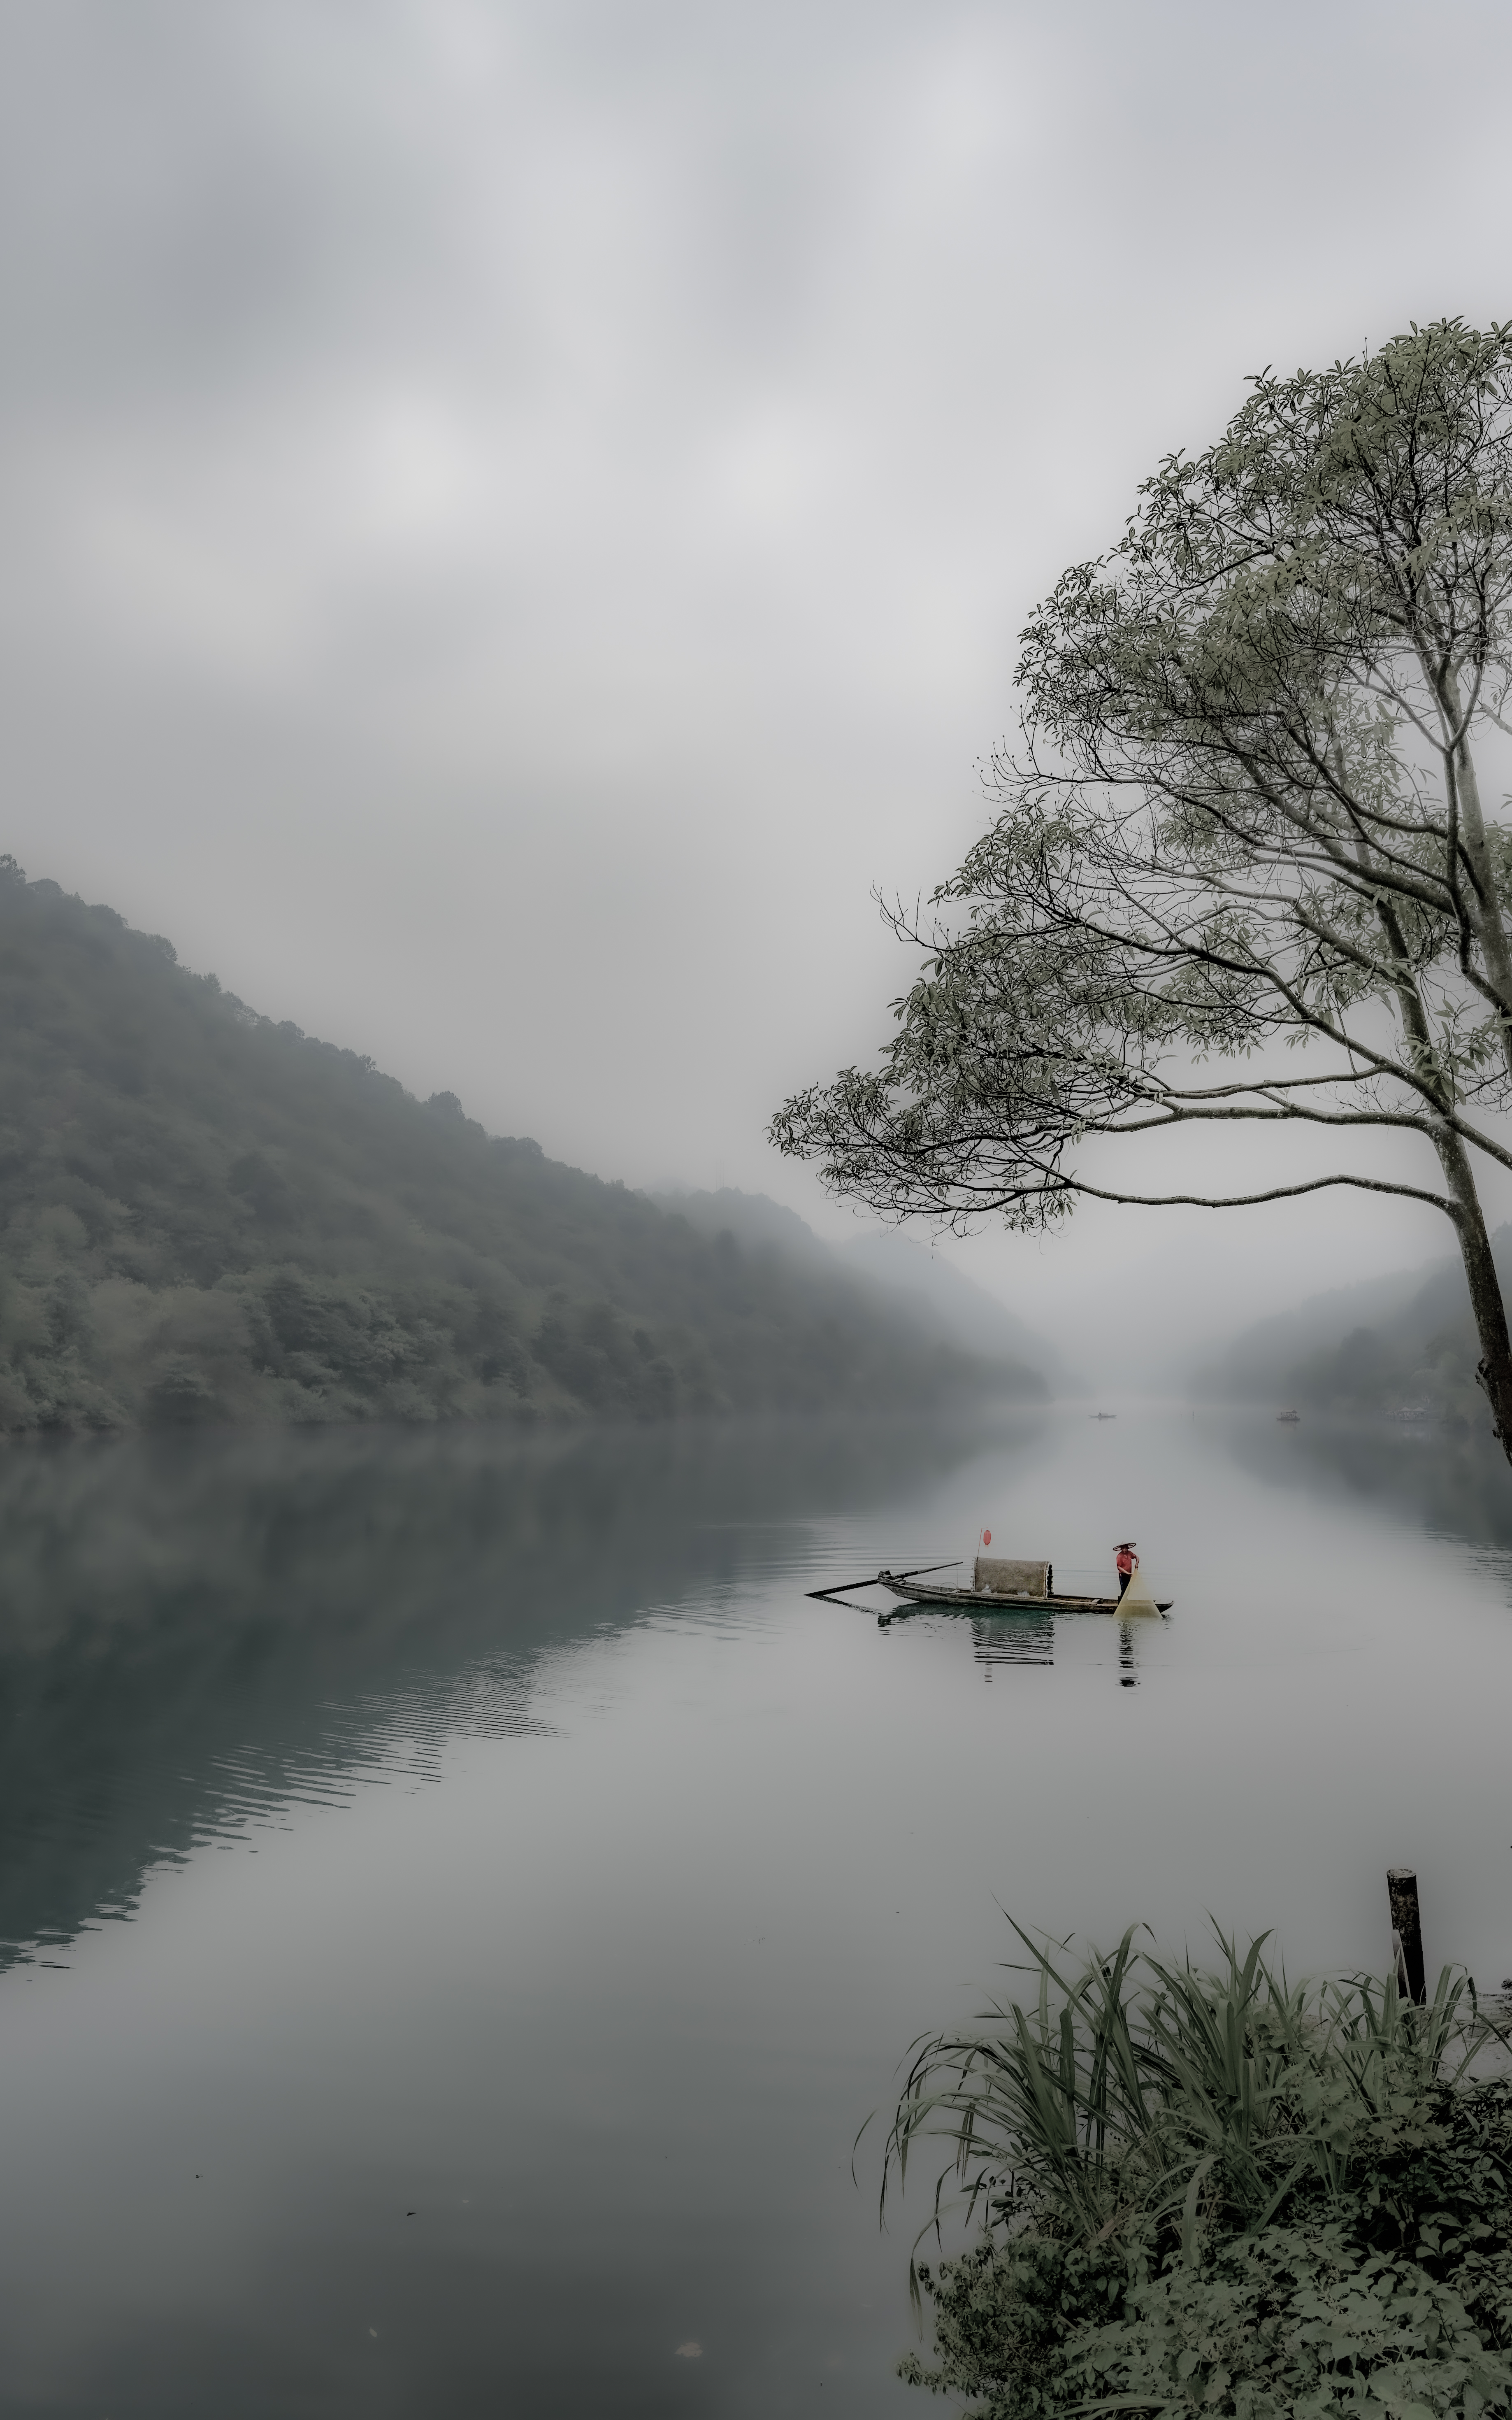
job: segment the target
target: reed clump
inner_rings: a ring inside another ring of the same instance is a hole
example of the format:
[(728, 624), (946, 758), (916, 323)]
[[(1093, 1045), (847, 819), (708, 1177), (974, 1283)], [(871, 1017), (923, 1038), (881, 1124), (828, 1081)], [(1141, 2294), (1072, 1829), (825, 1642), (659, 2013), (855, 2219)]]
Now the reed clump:
[(933, 2364), (910, 2354), (900, 2369), (913, 2382), (969, 2399), (982, 2420), (1119, 2412), (1255, 2420), (1340, 2412), (1477, 2416), (1512, 2409), (1512, 2086), (1502, 2032), (1463, 1975), (1445, 1968), (1427, 2007), (1371, 1977), (1288, 1982), (1256, 1940), (1243, 1954), (1222, 1933), (1211, 1967), (1165, 1962), (1130, 1931), (1113, 1953), (1076, 1964), (1022, 1934), (1031, 1989), (993, 2008), (977, 2030), (918, 2043), (887, 2142), (884, 2205), (928, 2138), (949, 2145), (929, 2228), (938, 2236), (947, 2201), (958, 2191), (976, 2235), (962, 2255), (911, 2267), (911, 2289), (933, 2317)]

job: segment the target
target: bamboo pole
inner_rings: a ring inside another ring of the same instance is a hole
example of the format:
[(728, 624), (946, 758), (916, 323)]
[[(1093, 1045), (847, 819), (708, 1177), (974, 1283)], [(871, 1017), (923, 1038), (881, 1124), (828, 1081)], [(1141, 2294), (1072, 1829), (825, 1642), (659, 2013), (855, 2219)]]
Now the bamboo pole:
[(1393, 1957), (1401, 1996), (1422, 2006), (1427, 2001), (1417, 1881), (1414, 1869), (1391, 1869), (1387, 1876), (1392, 1922)]

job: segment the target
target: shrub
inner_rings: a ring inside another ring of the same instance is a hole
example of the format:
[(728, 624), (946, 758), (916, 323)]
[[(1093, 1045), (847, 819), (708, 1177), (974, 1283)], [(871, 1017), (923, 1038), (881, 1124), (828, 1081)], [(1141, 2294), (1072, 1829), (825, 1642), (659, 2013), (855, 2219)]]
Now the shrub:
[(1064, 1972), (1057, 1953), (1028, 1943), (1038, 1994), (994, 2009), (989, 2028), (918, 2044), (887, 2141), (883, 2194), (901, 2186), (919, 2138), (944, 2135), (954, 2154), (935, 2187), (934, 2228), (952, 2176), (981, 2231), (964, 2256), (911, 2271), (912, 2288), (932, 2308), (936, 2359), (901, 2364), (912, 2382), (973, 2398), (984, 2420), (1103, 2411), (1243, 2417), (1352, 2412), (1473, 2415), (1512, 2406), (1512, 2093), (1497, 2028), (1479, 2011), (1469, 1980), (1445, 1969), (1430, 2005), (1415, 2009), (1373, 1978), (1289, 1983), (1265, 1962), (1263, 1936), (1242, 1957), (1221, 1934), (1222, 1965), (1211, 1971), (1134, 1951), (1132, 1931), (1113, 1955)]

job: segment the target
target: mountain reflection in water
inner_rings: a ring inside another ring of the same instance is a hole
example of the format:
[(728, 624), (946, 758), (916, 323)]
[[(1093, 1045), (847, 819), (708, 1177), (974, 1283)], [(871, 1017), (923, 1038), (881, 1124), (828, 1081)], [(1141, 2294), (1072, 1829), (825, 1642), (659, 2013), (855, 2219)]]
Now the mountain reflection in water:
[[(731, 1586), (750, 1565), (753, 1525), (766, 1571), (790, 1562), (796, 1585), (810, 1585), (811, 1521), (884, 1508), (982, 1450), (982, 1434), (930, 1424), (794, 1423), (516, 1440), (490, 1432), (353, 1433), (164, 1437), (10, 1450), (0, 1461), (0, 1961), (64, 1946), (89, 1921), (131, 1912), (149, 1868), (306, 1804), (340, 1799), (375, 1779), (435, 1776), (446, 1738), (532, 1732), (533, 1679), (543, 1655), (636, 1621), (650, 1609)], [(1409, 1511), (1427, 1528), (1488, 1547), (1512, 1546), (1512, 1479), (1491, 1440), (1395, 1426), (1235, 1419), (1227, 1434), (1232, 1459), (1262, 1486)], [(1055, 1662), (1055, 1621), (1025, 1613), (971, 1620), (972, 1658), (983, 1672)], [(1129, 1624), (1119, 1625), (1120, 1683), (1137, 1685), (1137, 1648)], [(1002, 1435), (1022, 1439), (1030, 1424), (1008, 1420)]]
[[(1000, 1998), (1016, 1949), (1002, 1919), (1106, 1943), (1141, 1919), (1170, 1950), (1208, 1954), (1208, 1911), (1243, 1936), (1268, 1927), (1290, 1968), (1383, 1968), (1388, 1864), (1418, 1869), (1429, 1965), (1458, 1957), (1484, 1981), (1512, 1971), (1512, 1867), (1502, 1740), (1512, 1679), (1512, 1475), (1484, 1442), (1125, 1406), (1103, 1426), (1072, 1409), (971, 1425), (634, 1432), (527, 1440), (465, 1431), (173, 1438), (10, 1452), (0, 1460), (0, 1930), (8, 1941), (0, 2098), (2, 2408), (63, 2420), (401, 2420), (610, 2411), (617, 2420), (762, 2420), (775, 2411), (865, 2420), (923, 2409), (892, 2371), (908, 2340), (907, 2249), (933, 2187), (927, 2164), (889, 2235), (875, 2228), (880, 2129), (908, 2042)], [(807, 1602), (809, 1588), (962, 1557), (984, 1528), (1081, 1583), (1107, 1575), (1109, 1541), (1133, 1534), (1171, 1621), (919, 1610), (879, 1629), (874, 1608)]]
[(1229, 1429), (1234, 1458), (1251, 1476), (1277, 1488), (1391, 1508), (1395, 1517), (1407, 1513), (1429, 1530), (1467, 1543), (1512, 1548), (1512, 1476), (1505, 1455), (1488, 1432), (1434, 1422), (1335, 1420), (1310, 1415), (1297, 1428), (1278, 1428), (1273, 1420), (1234, 1419)]
[(487, 1432), (296, 1434), (148, 1438), (10, 1451), (0, 1462), (0, 1965), (67, 1944), (89, 1920), (130, 1913), (149, 1868), (303, 1803), (338, 1800), (375, 1778), (434, 1776), (447, 1737), (532, 1731), (532, 1680), (542, 1656), (698, 1590), (717, 1592), (749, 1559), (748, 1524), (762, 1524), (762, 1561), (804, 1555), (800, 1524), (818, 1512), (866, 1508), (962, 1458), (979, 1444), (940, 1427), (790, 1424), (623, 1433), (523, 1441)]

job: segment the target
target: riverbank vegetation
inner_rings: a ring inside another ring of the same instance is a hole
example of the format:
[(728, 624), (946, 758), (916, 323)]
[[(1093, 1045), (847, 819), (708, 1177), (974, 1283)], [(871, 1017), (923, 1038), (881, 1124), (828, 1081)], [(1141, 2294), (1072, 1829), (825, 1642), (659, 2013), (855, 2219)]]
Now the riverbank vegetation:
[(533, 1140), (490, 1137), (450, 1093), (421, 1102), (365, 1058), (275, 1023), (177, 962), (175, 948), (5, 861), (0, 879), (0, 1433), (229, 1422), (623, 1418), (914, 1404), (1046, 1392), (1037, 1372), (994, 1352), (974, 1357), (881, 1292), (825, 1263), (710, 1233), (636, 1192), (548, 1159)]
[(1393, 1980), (1288, 1982), (1256, 1942), (1243, 1956), (1227, 1940), (1212, 1972), (1136, 1951), (1131, 1932), (1109, 1958), (1093, 1955), (1079, 1968), (1029, 1943), (1031, 1991), (977, 2032), (936, 2038), (918, 2049), (887, 2142), (884, 2202), (929, 2140), (943, 2135), (953, 2156), (936, 2190), (936, 2217), (952, 2184), (980, 2226), (968, 2250), (912, 2275), (933, 2321), (933, 2358), (907, 2357), (901, 2372), (916, 2383), (968, 2398), (982, 2420), (1119, 2411), (1257, 2420), (1339, 2412), (1476, 2415), (1512, 2401), (1512, 2086), (1501, 2036), (1464, 1978), (1445, 1971), (1427, 2008), (1403, 2002)]

